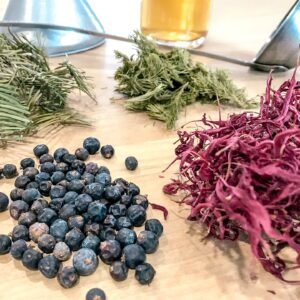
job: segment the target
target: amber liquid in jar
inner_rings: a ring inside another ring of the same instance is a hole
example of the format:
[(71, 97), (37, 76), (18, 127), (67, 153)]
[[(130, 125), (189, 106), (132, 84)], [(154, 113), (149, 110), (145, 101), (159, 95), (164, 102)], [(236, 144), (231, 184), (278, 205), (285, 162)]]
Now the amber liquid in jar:
[(209, 17), (210, 13), (211, 0), (143, 0), (141, 10), (141, 32), (154, 39), (159, 43), (164, 44), (192, 47), (200, 46), (205, 40), (208, 30)]

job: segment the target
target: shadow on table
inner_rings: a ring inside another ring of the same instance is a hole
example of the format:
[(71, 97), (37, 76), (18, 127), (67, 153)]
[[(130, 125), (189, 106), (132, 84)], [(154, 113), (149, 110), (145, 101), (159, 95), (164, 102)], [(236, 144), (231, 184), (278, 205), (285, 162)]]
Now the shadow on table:
[(7, 255), (0, 255), (0, 264), (7, 264), (11, 262), (12, 258), (9, 254), (5, 254)]
[[(192, 222), (187, 221), (190, 226), (188, 232), (189, 235), (194, 236), (198, 236), (200, 239), (199, 243), (201, 244), (201, 247), (206, 245), (209, 247), (208, 252), (213, 246), (214, 252), (214, 256), (216, 257), (220, 255), (220, 254), (225, 257), (232, 263), (232, 267), (236, 269), (242, 281), (248, 282), (249, 278), (249, 260), (242, 251), (240, 242), (235, 241), (223, 240), (218, 240), (211, 237), (205, 238), (207, 231), (205, 227), (198, 223)], [(245, 240), (243, 237), (243, 243)]]

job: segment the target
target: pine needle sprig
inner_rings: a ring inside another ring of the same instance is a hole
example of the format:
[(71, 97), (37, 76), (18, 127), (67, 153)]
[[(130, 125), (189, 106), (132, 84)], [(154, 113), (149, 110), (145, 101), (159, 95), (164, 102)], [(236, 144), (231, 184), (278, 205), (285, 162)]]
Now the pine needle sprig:
[(68, 107), (68, 98), (71, 92), (78, 90), (86, 94), (95, 101), (91, 88), (90, 80), (83, 71), (79, 70), (68, 61), (61, 62), (56, 68), (51, 68), (43, 49), (30, 42), (26, 37), (12, 34), (10, 38), (2, 34), (0, 36), (0, 146), (4, 146), (8, 140), (21, 140), (27, 135), (33, 134), (40, 128), (49, 126), (74, 124), (83, 125), (89, 125), (82, 116)]
[(131, 38), (136, 46), (136, 55), (128, 56), (119, 51), (115, 51), (116, 58), (120, 60), (121, 66), (116, 70), (115, 77), (118, 83), (116, 90), (128, 96), (130, 98), (125, 100), (125, 107), (130, 110), (135, 111), (146, 111), (151, 118), (165, 122), (168, 129), (174, 128), (176, 122), (179, 114), (185, 106), (198, 101), (204, 103), (220, 103), (226, 105), (235, 106), (241, 108), (252, 108), (258, 105), (257, 101), (253, 99), (247, 99), (245, 90), (236, 86), (229, 77), (226, 71), (222, 70), (211, 70), (201, 63), (193, 63), (189, 52), (183, 49), (175, 48), (167, 52), (162, 52), (154, 43), (136, 31)]

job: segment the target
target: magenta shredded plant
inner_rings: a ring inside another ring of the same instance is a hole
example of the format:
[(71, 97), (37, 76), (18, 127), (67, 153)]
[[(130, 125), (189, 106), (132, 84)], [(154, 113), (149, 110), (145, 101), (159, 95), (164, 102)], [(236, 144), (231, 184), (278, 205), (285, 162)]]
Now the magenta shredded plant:
[[(261, 99), (260, 113), (245, 113), (231, 115), (228, 120), (209, 121), (204, 114), (201, 121), (207, 129), (195, 130), (191, 132), (185, 131), (178, 132), (180, 142), (175, 151), (176, 157), (173, 163), (179, 160), (179, 178), (164, 186), (164, 193), (173, 195), (184, 191), (183, 203), (191, 206), (190, 220), (198, 221), (206, 226), (208, 230), (208, 235), (221, 240), (237, 240), (241, 234), (247, 235), (253, 253), (265, 270), (284, 281), (291, 283), (300, 283), (300, 281), (285, 280), (284, 276), (285, 272), (300, 267), (300, 82), (296, 80), (296, 69), (292, 78), (281, 85), (278, 90), (271, 89), (272, 75), (267, 82), (266, 93)], [(287, 247), (292, 249), (297, 253), (297, 258), (292, 264), (285, 261), (280, 255), (280, 251)]]

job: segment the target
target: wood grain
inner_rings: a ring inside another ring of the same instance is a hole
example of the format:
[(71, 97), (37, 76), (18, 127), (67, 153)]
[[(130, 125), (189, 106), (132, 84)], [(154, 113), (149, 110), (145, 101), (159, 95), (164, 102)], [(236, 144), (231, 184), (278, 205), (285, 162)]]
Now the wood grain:
[[(113, 282), (108, 272), (108, 266), (101, 263), (96, 273), (91, 276), (81, 278), (79, 285), (70, 290), (61, 289), (56, 280), (47, 280), (38, 272), (28, 271), (24, 269), (20, 262), (13, 261), (9, 255), (0, 257), (0, 299), (19, 300), (23, 299), (38, 300), (46, 298), (48, 300), (85, 299), (85, 294), (90, 288), (99, 287), (105, 290), (109, 299), (134, 299), (155, 300), (176, 299), (209, 300), (271, 300), (275, 299), (288, 300), (300, 299), (300, 288), (282, 283), (265, 272), (253, 259), (248, 244), (211, 241), (201, 242), (202, 234), (197, 225), (184, 221), (188, 212), (187, 208), (177, 205), (162, 193), (162, 187), (177, 170), (174, 166), (164, 174), (165, 178), (160, 178), (161, 171), (173, 160), (174, 143), (176, 139), (176, 132), (166, 130), (163, 124), (151, 120), (143, 113), (133, 113), (125, 111), (120, 100), (111, 101), (111, 97), (120, 98), (114, 91), (113, 75), (118, 64), (113, 55), (113, 50), (118, 49), (132, 54), (132, 45), (109, 41), (103, 47), (91, 51), (68, 57), (74, 64), (86, 70), (88, 74), (94, 78), (97, 106), (84, 95), (72, 95), (72, 102), (86, 117), (94, 122), (91, 128), (67, 127), (60, 131), (27, 139), (25, 143), (15, 143), (5, 150), (0, 150), (1, 163), (18, 163), (22, 157), (32, 157), (32, 149), (36, 143), (47, 143), (52, 152), (58, 147), (65, 146), (71, 151), (81, 146), (84, 138), (88, 136), (98, 136), (102, 144), (111, 144), (115, 146), (116, 156), (108, 162), (96, 154), (91, 160), (110, 168), (114, 177), (123, 177), (138, 184), (151, 201), (167, 206), (170, 212), (168, 221), (164, 222), (165, 232), (160, 241), (159, 250), (154, 254), (148, 256), (148, 261), (156, 267), (157, 275), (151, 286), (141, 286), (135, 281), (133, 271), (126, 282), (119, 283)], [(255, 55), (262, 41), (262, 37), (266, 37), (293, 1), (251, 1), (251, 9), (248, 1), (217, 0), (214, 4), (211, 32), (204, 49), (247, 58)], [(198, 57), (194, 60), (200, 60), (213, 67), (228, 68), (233, 79), (241, 86), (245, 86), (250, 96), (263, 93), (267, 74), (251, 71), (245, 68)], [(204, 111), (211, 117), (216, 117), (218, 113), (216, 106), (195, 104), (187, 108), (180, 116), (178, 127), (188, 121), (199, 119)], [(14, 224), (7, 212), (0, 214), (0, 233), (10, 233)], [(134, 172), (127, 171), (124, 166), (124, 158), (129, 155), (135, 155), (139, 160), (139, 168)], [(14, 180), (1, 180), (1, 191), (8, 193), (12, 187)], [(275, 75), (275, 85), (290, 77), (291, 72)], [(155, 217), (163, 220), (160, 212), (149, 210), (149, 217)], [(234, 110), (226, 108), (221, 112), (225, 116)], [(93, 1), (94, 5), (101, 7), (104, 1)], [(104, 24), (108, 28), (116, 28), (118, 24)], [(132, 9), (132, 3), (138, 3), (128, 1), (128, 10)], [(61, 59), (57, 58), (50, 61), (55, 64)], [(251, 279), (253, 272), (257, 277), (256, 281)], [(111, 13), (112, 23), (116, 21)]]

